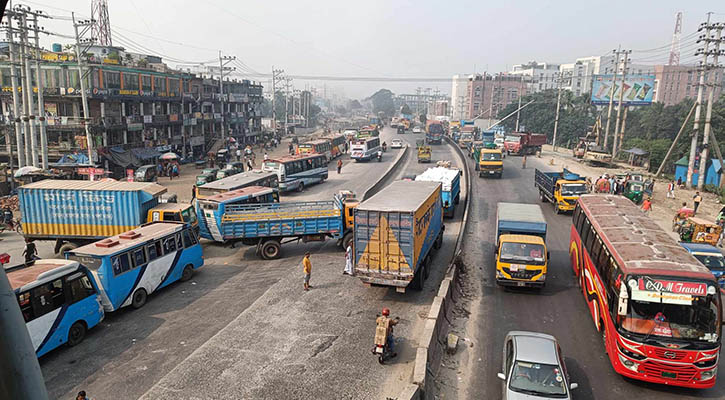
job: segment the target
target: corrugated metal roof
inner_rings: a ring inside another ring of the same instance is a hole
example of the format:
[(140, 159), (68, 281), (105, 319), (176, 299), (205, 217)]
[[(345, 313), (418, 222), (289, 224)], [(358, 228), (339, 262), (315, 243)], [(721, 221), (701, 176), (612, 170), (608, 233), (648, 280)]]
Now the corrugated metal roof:
[(645, 275), (652, 274), (689, 277), (714, 281), (714, 277), (708, 269), (697, 261), (689, 252), (676, 243), (663, 229), (647, 216), (633, 203), (625, 197), (613, 195), (590, 194), (581, 196), (579, 201), (581, 206), (587, 213), (602, 238), (615, 251), (613, 255), (623, 269), (625, 273), (641, 274)]
[(362, 210), (391, 212), (389, 211), (410, 212), (414, 212), (442, 185), (436, 182), (396, 181), (395, 181), (367, 200), (363, 201), (357, 208)]
[(22, 186), (23, 189), (44, 189), (67, 190), (116, 191), (143, 191), (148, 193), (153, 196), (157, 196), (166, 192), (168, 189), (155, 183), (132, 182), (118, 181), (97, 181), (75, 180), (56, 180), (48, 179)]

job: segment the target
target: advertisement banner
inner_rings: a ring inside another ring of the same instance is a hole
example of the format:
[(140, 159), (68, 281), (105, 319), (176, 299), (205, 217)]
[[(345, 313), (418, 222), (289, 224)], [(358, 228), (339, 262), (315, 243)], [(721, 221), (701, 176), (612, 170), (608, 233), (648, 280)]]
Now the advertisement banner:
[(591, 103), (595, 105), (608, 105), (612, 97), (615, 105), (619, 104), (620, 90), (624, 90), (622, 100), (623, 104), (627, 106), (649, 105), (653, 102), (654, 75), (627, 75), (623, 86), (620, 75), (614, 83), (614, 75), (595, 75), (593, 79)]

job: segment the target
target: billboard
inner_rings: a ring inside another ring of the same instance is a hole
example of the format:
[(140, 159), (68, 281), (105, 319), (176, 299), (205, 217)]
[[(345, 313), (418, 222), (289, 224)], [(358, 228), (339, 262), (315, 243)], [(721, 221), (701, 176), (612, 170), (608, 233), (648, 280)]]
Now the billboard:
[[(624, 92), (622, 100), (623, 104), (628, 106), (649, 105), (653, 102), (654, 75), (627, 75), (623, 87)], [(622, 82), (620, 76), (614, 83), (614, 75), (595, 75), (593, 79), (591, 103), (595, 105), (608, 105), (610, 101), (610, 96), (613, 97), (615, 105), (618, 104)]]

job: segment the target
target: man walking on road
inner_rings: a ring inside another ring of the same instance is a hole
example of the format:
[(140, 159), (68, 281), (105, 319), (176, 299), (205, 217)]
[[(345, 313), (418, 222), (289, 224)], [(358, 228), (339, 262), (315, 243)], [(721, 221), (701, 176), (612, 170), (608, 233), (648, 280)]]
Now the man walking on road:
[(311, 271), (312, 267), (310, 259), (310, 252), (306, 252), (302, 262), (303, 266), (304, 282), (304, 291), (308, 291), (311, 287), (309, 284), (311, 276)]
[(694, 210), (693, 215), (697, 213), (699, 206), (702, 200), (702, 198), (698, 190), (695, 194), (693, 197), (694, 205)]
[(196, 186), (195, 183), (192, 187), (192, 194), (190, 203), (194, 204), (193, 203), (196, 197)]
[(345, 267), (343, 274), (346, 274), (352, 276), (354, 275), (353, 265), (352, 258), (353, 257), (351, 244), (347, 246), (345, 257), (346, 262)]
[(522, 169), (526, 169), (526, 164), (527, 158), (525, 154), (524, 153), (522, 160)]
[(343, 166), (342, 160), (338, 159), (337, 164), (337, 173), (340, 174), (341, 172), (342, 164)]
[(676, 182), (672, 181), (668, 184), (667, 194), (666, 197), (669, 198), (675, 198), (674, 191), (675, 187), (675, 183)]

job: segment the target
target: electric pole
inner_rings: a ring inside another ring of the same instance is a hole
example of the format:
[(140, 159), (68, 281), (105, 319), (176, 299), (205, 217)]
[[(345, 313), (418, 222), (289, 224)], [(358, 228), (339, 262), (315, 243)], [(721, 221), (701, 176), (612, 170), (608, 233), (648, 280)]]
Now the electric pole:
[(280, 69), (275, 70), (273, 66), (272, 71), (272, 128), (276, 135), (277, 127), (277, 118), (276, 105), (277, 81), (280, 79), (281, 75), (284, 71)]
[(13, 19), (15, 14), (10, 7), (6, 10), (8, 22), (7, 33), (7, 38), (9, 46), (10, 60), (10, 69), (12, 90), (13, 106), (13, 115), (15, 131), (18, 162), (18, 168), (24, 167), (26, 164), (23, 127), (20, 116), (21, 113), (19, 108), (21, 100), (18, 91), (19, 87), (18, 78), (16, 47), (13, 37)]
[[(708, 83), (709, 88), (707, 108), (706, 110), (704, 131), (703, 136), (703, 145), (700, 160), (700, 165), (697, 186), (699, 190), (703, 190), (705, 182), (705, 172), (707, 168), (708, 150), (711, 128), (712, 106), (713, 108), (715, 87), (718, 83), (714, 76), (716, 74), (709, 74), (713, 77), (708, 76), (708, 80), (712, 80), (712, 83)], [(710, 69), (716, 70), (718, 67), (718, 59), (720, 52), (720, 46), (722, 39), (722, 30), (725, 25), (720, 23), (716, 23), (709, 26), (716, 31), (714, 39), (708, 37), (706, 40), (714, 43), (714, 49), (705, 56), (712, 55), (713, 59), (712, 64), (703, 66), (705, 70)]]
[(48, 169), (48, 148), (46, 124), (44, 105), (44, 76), (41, 72), (40, 64), (41, 50), (39, 42), (39, 31), (44, 30), (38, 26), (38, 17), (43, 15), (42, 11), (38, 11), (34, 12), (29, 12), (33, 17), (33, 23), (35, 46), (35, 58), (36, 76), (38, 91), (37, 95), (38, 107), (38, 123), (40, 134), (41, 160), (42, 168), (46, 170)]
[(614, 72), (611, 89), (609, 95), (610, 98), (609, 101), (606, 126), (605, 131), (604, 142), (603, 146), (605, 150), (608, 148), (608, 138), (610, 129), (610, 125), (612, 114), (614, 96), (616, 91), (616, 84), (619, 65), (620, 52), (618, 48), (617, 50), (612, 50), (616, 58)]
[(290, 83), (293, 79), (289, 77), (284, 77), (285, 85), (285, 131), (289, 130), (288, 129), (289, 119), (289, 103), (290, 87)]
[(520, 111), (521, 107), (522, 96), (524, 80), (524, 76), (522, 73), (518, 97), (518, 107), (516, 117), (515, 132), (519, 132)]
[(225, 132), (229, 129), (226, 122), (227, 120), (225, 117), (226, 111), (224, 108), (224, 96), (223, 83), (225, 74), (224, 71), (233, 71), (237, 68), (233, 67), (227, 67), (225, 66), (237, 58), (234, 56), (222, 56), (221, 50), (219, 52), (220, 74), (219, 81), (220, 97), (221, 115), (222, 119), (221, 124), (221, 139), (224, 140), (225, 138)]
[[(93, 149), (94, 145), (89, 126), (90, 114), (85, 84), (82, 54), (81, 49), (81, 37), (87, 33), (91, 28), (93, 24), (93, 20), (83, 20), (76, 22), (74, 14), (72, 12), (72, 17), (74, 28), (76, 43), (76, 58), (81, 90), (83, 111), (84, 115), (82, 120), (84, 125), (88, 150), (89, 165), (95, 165), (93, 157)], [(83, 43), (92, 43), (92, 39), (84, 39)], [(93, 174), (89, 174), (90, 180), (93, 180)], [(79, 32), (79, 27), (83, 28), (81, 32)]]
[(555, 120), (553, 135), (552, 146), (553, 151), (556, 152), (557, 144), (557, 134), (559, 118), (560, 110), (561, 97), (562, 87), (563, 80), (565, 75), (568, 75), (568, 73), (559, 73), (558, 80), (558, 87), (557, 104)]
[(613, 143), (612, 158), (616, 158), (618, 152), (622, 144), (617, 141), (617, 133), (619, 132), (621, 113), (622, 113), (623, 101), (624, 92), (626, 91), (626, 81), (627, 69), (628, 57), (632, 50), (622, 50), (621, 55), (623, 56), (622, 77), (621, 85), (619, 93), (616, 122), (615, 127), (613, 139)]
[[(33, 86), (30, 62), (31, 54), (28, 33), (26, 8), (20, 15), (21, 38), (22, 44), (24, 50), (22, 58), (23, 67), (25, 72), (26, 90), (22, 91), (26, 101), (26, 117), (28, 121), (30, 136), (30, 164), (38, 168), (37, 137), (34, 111)], [(27, 137), (26, 142), (27, 145)]]
[(697, 154), (697, 150), (699, 131), (699, 123), (701, 116), (701, 108), (703, 96), (703, 90), (705, 86), (705, 72), (707, 61), (710, 38), (710, 18), (712, 13), (707, 13), (707, 22), (699, 26), (698, 31), (705, 29), (705, 35), (701, 35), (698, 39), (698, 43), (704, 40), (704, 46), (701, 53), (703, 55), (698, 86), (698, 92), (696, 101), (696, 105), (691, 143), (690, 153), (688, 163), (688, 170), (686, 180), (687, 187), (693, 188), (693, 176), (695, 168), (695, 159)]

